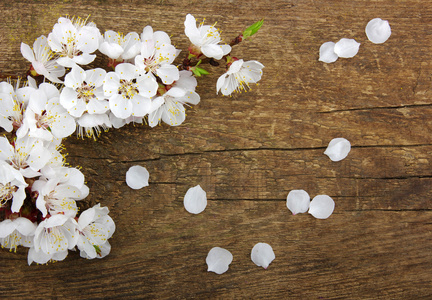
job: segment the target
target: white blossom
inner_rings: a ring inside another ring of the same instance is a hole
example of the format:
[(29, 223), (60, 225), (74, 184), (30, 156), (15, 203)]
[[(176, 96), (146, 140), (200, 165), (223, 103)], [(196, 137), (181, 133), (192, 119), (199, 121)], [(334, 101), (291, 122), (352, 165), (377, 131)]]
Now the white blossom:
[(25, 137), (16, 139), (14, 145), (11, 145), (6, 137), (0, 137), (0, 160), (4, 161), (13, 166), (17, 170), (19, 170), (24, 177), (32, 178), (40, 175), (39, 171), (47, 164), (50, 159), (52, 154), (47, 150), (42, 141), (26, 136)]
[(245, 62), (241, 59), (240, 59), (233, 62), (230, 66), (227, 72), (219, 77), (217, 81), (217, 94), (219, 91), (226, 96), (231, 94), (235, 91), (237, 92), (246, 91), (250, 88), (249, 83), (257, 83), (261, 78), (263, 65), (257, 61), (249, 61)]
[(107, 207), (100, 207), (100, 203), (82, 212), (78, 220), (79, 230), (80, 234), (77, 242), (77, 246), (80, 251), (81, 257), (89, 259), (97, 258), (102, 258), (109, 254), (111, 247), (108, 240), (113, 234), (115, 230), (115, 224), (110, 216), (108, 215), (109, 211)]
[(28, 261), (29, 265), (34, 261), (37, 263), (45, 263), (51, 260), (62, 260), (68, 255), (68, 250), (73, 249), (76, 245), (79, 237), (78, 224), (74, 219), (62, 214), (56, 214), (42, 221), (35, 230), (34, 243), (32, 248), (30, 248), (28, 255)]
[(165, 32), (159, 31), (153, 32), (152, 26), (146, 26), (143, 30), (141, 37), (142, 44), (141, 49), (141, 53), (135, 57), (135, 64), (139, 69), (141, 74), (152, 74), (160, 78), (164, 84), (172, 84), (174, 81), (179, 79), (179, 71), (177, 67), (172, 64), (178, 53), (175, 47), (171, 45), (171, 41), (169, 37)]
[(21, 43), (21, 52), (24, 58), (31, 62), (33, 68), (37, 74), (42, 75), (49, 80), (53, 82), (59, 83), (63, 82), (59, 78), (65, 74), (65, 68), (57, 63), (56, 59), (54, 59), (54, 54), (51, 50), (48, 44), (47, 38), (43, 35), (36, 39), (33, 45), (33, 49), (28, 45), (24, 43)]
[(73, 117), (77, 118), (81, 117), (84, 113), (95, 114), (102, 114), (109, 110), (109, 105), (104, 95), (103, 86), (106, 74), (106, 71), (100, 68), (93, 69), (84, 71), (82, 68), (76, 65), (71, 70), (65, 77), (64, 87), (60, 95), (60, 103)]
[(76, 119), (77, 127), (78, 127), (77, 132), (78, 137), (84, 137), (84, 136), (92, 138), (95, 140), (100, 135), (102, 131), (108, 131), (112, 127), (112, 123), (109, 117), (106, 113), (100, 114), (94, 114), (84, 113), (81, 117)]
[(221, 41), (219, 30), (213, 25), (204, 25), (202, 22), (197, 29), (195, 18), (190, 14), (188, 14), (184, 22), (186, 35), (194, 46), (189, 48), (189, 51), (193, 54), (197, 56), (201, 56), (201, 53), (210, 58), (220, 59), (231, 52), (231, 46), (227, 45), (218, 45)]
[(42, 83), (39, 88), (30, 95), (30, 100), (25, 113), (25, 117), (23, 121), (23, 126), (21, 132), (16, 134), (19, 137), (28, 132), (29, 136), (48, 141), (50, 141), (54, 138), (64, 138), (72, 134), (75, 130), (76, 126), (74, 118), (60, 105), (59, 100), (60, 95), (58, 89), (52, 84), (46, 83)]
[(110, 58), (122, 62), (125, 60), (133, 59), (139, 53), (141, 48), (141, 44), (139, 36), (136, 32), (130, 32), (125, 37), (122, 33), (117, 33), (111, 30), (105, 31), (103, 42), (100, 44), (99, 49), (100, 52), (106, 55)]
[(31, 87), (27, 86), (19, 88), (20, 82), (18, 81), (15, 90), (12, 85), (6, 82), (0, 82), (0, 127), (4, 128), (7, 132), (11, 132), (13, 128), (18, 129), (17, 134), (18, 136), (22, 130), (21, 127), (23, 121), (25, 109), (29, 100), (30, 96), (35, 89)]
[(98, 49), (101, 36), (99, 30), (93, 22), (86, 24), (87, 20), (78, 18), (71, 19), (60, 17), (55, 25), (54, 24), (53, 30), (48, 36), (48, 43), (54, 53), (55, 52), (59, 57), (56, 62), (65, 67), (71, 68), (77, 64), (82, 65), (86, 65), (90, 63), (95, 59), (96, 55), (92, 53)]
[(21, 246), (30, 247), (33, 245), (33, 237), (36, 229), (36, 225), (26, 218), (20, 217), (14, 219), (7, 219), (0, 222), (0, 242), (1, 246), (7, 248), (16, 252), (17, 247), (21, 245)]
[(38, 196), (36, 202), (36, 206), (42, 213), (44, 218), (48, 213), (52, 215), (60, 213), (73, 218), (76, 214), (78, 210), (76, 204), (76, 200), (80, 200), (86, 198), (89, 191), (87, 187), (82, 184), (80, 188), (72, 184), (60, 183), (60, 178), (58, 176), (57, 178), (48, 180), (44, 179), (40, 179), (34, 182), (32, 186), (32, 191), (38, 191)]
[(150, 98), (155, 95), (158, 87), (158, 85), (155, 79), (149, 75), (139, 76), (138, 68), (131, 64), (127, 63), (123, 63), (116, 66), (115, 71), (107, 73), (104, 85), (103, 85), (105, 96), (109, 98), (109, 106), (112, 113), (118, 118), (125, 119), (131, 116), (143, 117), (150, 112), (152, 105)]
[(200, 101), (200, 96), (194, 91), (197, 84), (195, 77), (192, 76), (192, 72), (188, 71), (181, 71), (179, 80), (172, 85), (168, 91), (164, 91), (163, 95), (156, 97), (152, 100), (152, 110), (149, 114), (148, 120), (151, 127), (153, 127), (160, 123), (161, 120), (167, 124), (173, 126), (177, 126), (183, 123), (186, 117), (186, 111), (185, 106), (189, 106), (190, 104), (197, 105)]
[(25, 188), (29, 185), (25, 182), (24, 178), (20, 172), (4, 161), (0, 161), (0, 208), (6, 205), (8, 201), (12, 201), (11, 208), (12, 213), (19, 212), (22, 205), (26, 197)]

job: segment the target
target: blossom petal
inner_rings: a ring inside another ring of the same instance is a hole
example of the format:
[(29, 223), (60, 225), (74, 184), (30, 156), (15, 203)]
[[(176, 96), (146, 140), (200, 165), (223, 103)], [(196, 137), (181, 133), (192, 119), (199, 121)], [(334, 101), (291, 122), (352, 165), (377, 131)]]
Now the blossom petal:
[(128, 118), (132, 114), (133, 106), (132, 102), (127, 99), (121, 95), (114, 95), (114, 96), (110, 98), (109, 103), (110, 108), (113, 113), (116, 117), (124, 119)]
[(140, 189), (149, 185), (148, 181), (149, 179), (149, 173), (146, 168), (138, 165), (137, 165), (129, 168), (129, 169), (126, 173), (126, 182), (129, 187), (133, 189)]
[(64, 87), (60, 95), (60, 103), (65, 109), (69, 110), (71, 109), (77, 104), (78, 100), (78, 93), (73, 89), (68, 87)]
[(333, 161), (338, 161), (342, 160), (347, 157), (347, 156), (351, 149), (351, 145), (350, 143), (347, 139), (343, 138), (335, 138), (330, 141), (330, 142), (327, 148), (324, 153), (326, 155)]
[(357, 42), (353, 39), (342, 38), (341, 40), (340, 40), (335, 44), (334, 51), (339, 57), (346, 58), (351, 58), (355, 56), (358, 52), (359, 51), (360, 43)]
[[(93, 54), (84, 53), (78, 56), (75, 56), (73, 59), (74, 64), (85, 65), (89, 64), (92, 62), (93, 62), (97, 55)], [(66, 67), (69, 67), (65, 65), (63, 65)]]
[(30, 46), (24, 43), (21, 43), (21, 53), (25, 59), (31, 62), (32, 64), (35, 60), (35, 59), (33, 51), (30, 47)]
[(208, 44), (201, 47), (201, 50), (203, 54), (207, 57), (212, 58), (214, 58), (218, 60), (222, 58), (223, 56), (223, 51), (221, 45), (212, 44)]
[(201, 185), (197, 185), (197, 186), (190, 188), (185, 195), (184, 200), (184, 206), (186, 210), (190, 213), (194, 214), (198, 214), (202, 212), (206, 208), (207, 204), (207, 200), (206, 193), (200, 186)]
[(121, 79), (129, 80), (130, 81), (134, 79), (138, 76), (139, 71), (137, 67), (135, 65), (128, 63), (121, 63), (116, 66), (115, 69), (116, 74), (118, 74)]
[(335, 44), (334, 42), (325, 42), (320, 46), (319, 53), (319, 61), (321, 61), (327, 63), (331, 63), (335, 62), (338, 58), (338, 55), (334, 52)]
[(206, 258), (206, 262), (208, 266), (208, 270), (207, 271), (215, 272), (217, 274), (222, 274), (226, 272), (228, 270), (229, 266), (233, 259), (233, 255), (227, 250), (223, 248), (217, 247), (213, 247), (209, 252)]
[(9, 235), (16, 229), (16, 225), (12, 220), (8, 219), (7, 219), (0, 222), (0, 238), (5, 238)]
[(306, 191), (302, 190), (291, 190), (288, 195), (287, 198), (287, 204), (286, 202), (287, 207), (292, 213), (294, 215), (298, 213), (304, 213), (308, 211), (310, 202), (310, 197), (308, 193)]
[(119, 44), (115, 43), (103, 42), (99, 47), (99, 51), (104, 54), (113, 59), (117, 59), (118, 58), (123, 54), (124, 50)]
[(371, 42), (375, 44), (379, 44), (383, 43), (390, 37), (391, 33), (391, 29), (388, 21), (380, 19), (381, 18), (375, 18), (371, 20), (370, 20), (367, 25), (365, 29), (366, 34), (368, 38)]
[(174, 81), (179, 79), (179, 71), (177, 67), (173, 65), (169, 65), (165, 64), (166, 65), (163, 65), (156, 70), (157, 75), (158, 75), (164, 84), (172, 84)]
[(275, 259), (275, 255), (272, 248), (269, 244), (265, 243), (257, 243), (253, 248), (251, 252), (251, 259), (257, 266), (261, 266), (265, 269), (267, 269), (270, 263)]
[(318, 195), (313, 198), (313, 199), (310, 204), (309, 213), (313, 216), (318, 219), (326, 219), (333, 213), (335, 205), (335, 203), (333, 199), (327, 195)]
[(184, 24), (185, 28), (185, 35), (188, 37), (192, 44), (197, 45), (199, 45), (201, 41), (201, 36), (199, 31), (196, 25), (196, 21), (194, 17), (190, 14), (189, 13), (186, 17)]
[(19, 186), (16, 192), (13, 193), (13, 200), (11, 208), (12, 213), (13, 212), (19, 212), (24, 202), (25, 197), (26, 199), (25, 187), (23, 186)]

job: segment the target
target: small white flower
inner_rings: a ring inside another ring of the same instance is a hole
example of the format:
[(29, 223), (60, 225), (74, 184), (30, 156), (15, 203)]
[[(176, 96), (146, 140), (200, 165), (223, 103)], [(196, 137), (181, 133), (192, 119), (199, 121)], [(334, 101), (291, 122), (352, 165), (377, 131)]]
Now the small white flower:
[(68, 250), (73, 249), (76, 245), (79, 237), (78, 224), (74, 219), (62, 214), (56, 214), (46, 219), (39, 224), (35, 231), (34, 242), (34, 247), (30, 248), (28, 256), (28, 261), (29, 265), (34, 261), (38, 263), (45, 263), (50, 260), (62, 260), (67, 256)]
[(24, 116), (24, 112), (28, 102), (31, 95), (35, 89), (28, 86), (19, 88), (20, 81), (18, 81), (15, 90), (12, 85), (6, 82), (0, 82), (0, 127), (4, 128), (7, 132), (11, 132), (13, 128), (18, 129), (17, 135), (20, 135), (21, 127), (23, 120)]
[(19, 212), (22, 205), (26, 197), (25, 188), (29, 185), (25, 182), (24, 178), (20, 172), (4, 161), (0, 161), (0, 208), (6, 205), (8, 201), (12, 201), (11, 210), (13, 212)]
[(36, 225), (26, 218), (20, 217), (12, 220), (11, 219), (7, 219), (1, 222), (0, 223), (0, 242), (1, 246), (7, 248), (16, 252), (17, 247), (21, 245), (27, 247), (31, 247), (33, 243), (33, 237), (36, 229)]
[(291, 190), (288, 195), (287, 198), (287, 204), (286, 202), (287, 207), (293, 214), (294, 215), (298, 213), (304, 213), (308, 211), (310, 202), (310, 197), (308, 193), (306, 191), (302, 190)]
[(229, 95), (235, 91), (238, 92), (245, 91), (249, 89), (249, 83), (257, 83), (261, 78), (263, 65), (257, 61), (249, 61), (245, 62), (241, 59), (233, 62), (230, 66), (227, 72), (219, 77), (217, 81), (217, 94), (219, 91), (225, 96)]
[(189, 51), (193, 54), (199, 57), (201, 53), (210, 58), (221, 59), (225, 55), (229, 54), (231, 50), (231, 46), (227, 45), (218, 45), (221, 40), (220, 34), (218, 29), (213, 25), (204, 25), (202, 22), (197, 29), (195, 18), (190, 14), (188, 14), (184, 23), (185, 27), (185, 33), (191, 42), (195, 47), (190, 48)]
[(33, 50), (26, 43), (21, 43), (21, 52), (24, 58), (31, 62), (33, 67), (37, 74), (42, 75), (49, 80), (53, 82), (59, 83), (63, 82), (57, 78), (64, 76), (65, 72), (65, 68), (57, 63), (54, 58), (54, 54), (51, 50), (48, 44), (47, 38), (43, 35), (36, 39), (33, 45)]
[(48, 180), (40, 179), (34, 182), (32, 186), (32, 191), (38, 191), (38, 196), (36, 202), (36, 206), (42, 213), (44, 218), (48, 213), (52, 215), (58, 214), (60, 213), (70, 217), (75, 217), (78, 210), (76, 204), (76, 200), (84, 199), (88, 195), (89, 191), (87, 186), (81, 185), (81, 188), (78, 187), (71, 184), (60, 183), (59, 178)]
[(125, 37), (122, 33), (117, 33), (111, 30), (107, 30), (104, 35), (104, 41), (100, 44), (99, 49), (100, 52), (106, 55), (110, 58), (119, 61), (127, 60), (132, 59), (140, 52), (141, 44), (139, 36), (136, 32), (130, 32)]
[(21, 137), (28, 132), (29, 136), (45, 140), (50, 141), (54, 138), (64, 138), (70, 135), (75, 131), (76, 127), (75, 121), (61, 105), (59, 105), (59, 94), (58, 90), (54, 85), (47, 83), (42, 83), (37, 90), (31, 94), (29, 103), (26, 110), (21, 132), (16, 136)]
[(169, 37), (165, 32), (159, 31), (153, 32), (152, 26), (146, 26), (143, 30), (141, 37), (142, 44), (141, 49), (141, 53), (135, 57), (135, 65), (139, 68), (141, 75), (148, 74), (152, 74), (158, 76), (164, 84), (172, 84), (174, 81), (179, 79), (179, 71), (177, 67), (171, 64), (179, 53), (173, 45), (171, 45), (171, 41)]
[(60, 56), (57, 60), (57, 63), (65, 67), (72, 68), (75, 64), (86, 65), (90, 63), (95, 59), (96, 55), (90, 54), (98, 49), (101, 36), (99, 30), (94, 23), (86, 24), (86, 19), (75, 18), (71, 20), (63, 17), (60, 17), (55, 25), (54, 24), (53, 30), (48, 36), (48, 43), (54, 53)]
[(131, 116), (143, 117), (151, 111), (152, 104), (150, 98), (155, 95), (158, 87), (156, 80), (152, 77), (148, 75), (139, 76), (139, 71), (134, 65), (127, 63), (123, 63), (116, 66), (115, 71), (107, 73), (104, 85), (103, 85), (105, 96), (109, 98), (109, 106), (112, 113), (118, 118), (125, 119)]
[(5, 137), (0, 137), (0, 159), (11, 165), (17, 170), (19, 170), (24, 177), (32, 178), (40, 175), (39, 171), (47, 164), (50, 159), (52, 154), (47, 150), (42, 141), (26, 136), (22, 138), (18, 138), (12, 146)]
[(342, 39), (337, 42), (334, 47), (334, 51), (339, 57), (346, 58), (351, 58), (355, 56), (358, 52), (359, 51), (360, 43), (357, 42), (353, 39), (342, 38)]
[(198, 214), (202, 212), (206, 208), (207, 204), (207, 200), (206, 193), (199, 185), (196, 186), (188, 189), (188, 190), (184, 197), (184, 206), (186, 210), (190, 213), (194, 214)]
[(257, 266), (261, 266), (265, 269), (267, 269), (270, 263), (275, 259), (275, 255), (272, 248), (269, 244), (265, 243), (257, 243), (253, 248), (251, 252), (251, 259)]
[(180, 71), (180, 79), (173, 84), (168, 91), (165, 92), (162, 96), (156, 97), (152, 100), (152, 110), (149, 114), (148, 120), (151, 127), (154, 127), (162, 121), (171, 126), (177, 126), (182, 124), (186, 117), (186, 111), (185, 107), (190, 104), (197, 105), (200, 101), (200, 96), (194, 91), (197, 83), (195, 78), (192, 76), (192, 72), (188, 71)]
[(351, 145), (349, 141), (347, 139), (343, 138), (335, 138), (330, 141), (330, 142), (324, 153), (326, 155), (333, 161), (338, 161), (342, 160), (347, 157), (347, 156), (351, 149)]
[(106, 71), (100, 68), (85, 71), (80, 67), (76, 65), (72, 69), (65, 77), (64, 87), (60, 95), (60, 104), (73, 116), (77, 118), (82, 116), (86, 111), (90, 114), (102, 114), (109, 110), (109, 105), (104, 95), (103, 86), (106, 74)]
[(318, 60), (327, 63), (331, 63), (335, 62), (338, 58), (338, 55), (334, 52), (335, 44), (334, 42), (325, 42), (320, 46), (319, 53), (320, 55)]
[(100, 207), (100, 204), (98, 204), (88, 209), (81, 214), (78, 220), (80, 234), (77, 242), (77, 246), (80, 251), (81, 257), (89, 259), (97, 258), (102, 258), (109, 254), (111, 247), (108, 241), (115, 231), (115, 224), (111, 217), (108, 215), (109, 211), (107, 207)]
[(140, 189), (149, 185), (148, 183), (149, 177), (149, 173), (145, 167), (140, 166), (136, 165), (138, 166), (133, 166), (129, 168), (129, 169), (126, 173), (126, 182), (129, 187), (133, 189)]
[(207, 271), (215, 272), (217, 274), (222, 274), (226, 272), (228, 270), (229, 266), (233, 259), (233, 255), (227, 250), (223, 248), (217, 247), (213, 247), (209, 252), (206, 258), (206, 262), (208, 266), (208, 270)]
[(334, 200), (330, 197), (327, 195), (318, 195), (313, 198), (313, 199), (310, 204), (309, 213), (310, 214), (316, 218), (321, 219), (327, 219), (333, 212), (335, 205)]
[(366, 34), (368, 38), (371, 42), (375, 44), (379, 44), (383, 43), (390, 37), (391, 33), (391, 29), (388, 21), (380, 19), (381, 18), (375, 18), (371, 20), (370, 20), (367, 25), (365, 29)]
[(84, 137), (84, 136), (95, 139), (99, 137), (102, 131), (109, 131), (107, 130), (113, 126), (108, 115), (104, 113), (105, 114), (94, 114), (84, 113), (80, 118), (76, 119), (77, 127), (78, 125), (77, 133), (78, 137)]

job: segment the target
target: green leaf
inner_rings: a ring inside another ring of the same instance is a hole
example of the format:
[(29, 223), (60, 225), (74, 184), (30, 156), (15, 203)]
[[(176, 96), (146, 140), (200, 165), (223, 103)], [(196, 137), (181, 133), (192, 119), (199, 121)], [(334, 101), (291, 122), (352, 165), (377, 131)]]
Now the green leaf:
[(210, 74), (208, 71), (202, 68), (196, 67), (196, 68), (200, 73), (202, 75), (206, 75)]
[(243, 37), (243, 38), (247, 38), (253, 35), (262, 27), (264, 20), (264, 19), (261, 20), (255, 23), (249, 27), (242, 33)]

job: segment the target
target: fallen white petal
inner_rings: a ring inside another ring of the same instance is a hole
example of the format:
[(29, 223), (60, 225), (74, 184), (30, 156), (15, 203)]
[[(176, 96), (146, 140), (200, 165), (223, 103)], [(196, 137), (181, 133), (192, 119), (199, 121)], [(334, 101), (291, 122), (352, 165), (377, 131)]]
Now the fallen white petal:
[(208, 271), (215, 272), (216, 274), (220, 274), (224, 273), (228, 270), (230, 262), (231, 263), (233, 259), (233, 258), (232, 254), (227, 250), (223, 248), (217, 247), (213, 247), (209, 252), (206, 258), (206, 262), (208, 266)]
[(304, 213), (308, 211), (310, 202), (310, 197), (308, 193), (306, 191), (302, 190), (291, 190), (288, 195), (287, 198), (287, 204), (286, 202), (287, 207), (292, 213), (294, 215), (298, 213)]
[(197, 186), (190, 188), (185, 195), (184, 200), (184, 206), (186, 210), (190, 213), (197, 214), (201, 213), (206, 208), (207, 204), (206, 192), (199, 186), (201, 185), (197, 185)]
[(319, 61), (321, 61), (327, 63), (331, 63), (335, 62), (338, 58), (338, 55), (334, 52), (335, 44), (334, 42), (325, 42), (320, 46), (319, 53), (320, 54)]
[(133, 189), (140, 189), (144, 187), (149, 185), (148, 181), (149, 179), (149, 172), (144, 167), (140, 166), (136, 165), (138, 166), (133, 166), (129, 168), (129, 169), (126, 173), (126, 182), (129, 187)]
[(269, 244), (265, 243), (257, 243), (253, 248), (251, 252), (251, 259), (257, 266), (261, 266), (265, 269), (268, 269), (267, 268), (271, 262), (275, 259), (275, 255), (272, 248)]
[(347, 139), (343, 138), (335, 138), (330, 141), (330, 142), (324, 153), (326, 155), (333, 161), (339, 161), (347, 157), (347, 156), (351, 149), (351, 145), (349, 141)]
[(329, 217), (333, 212), (334, 210), (335, 204), (333, 199), (327, 195), (316, 195), (318, 196), (314, 197), (310, 204), (309, 213), (316, 218), (321, 219), (325, 219)]
[(340, 40), (335, 44), (334, 51), (339, 57), (346, 58), (351, 58), (355, 56), (358, 53), (360, 44), (353, 39), (342, 38), (341, 40)]
[(391, 33), (391, 29), (388, 21), (380, 19), (381, 18), (375, 18), (371, 20), (370, 20), (366, 26), (365, 31), (368, 38), (372, 43), (379, 44), (383, 43), (390, 37)]

